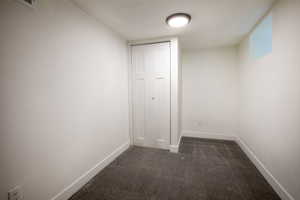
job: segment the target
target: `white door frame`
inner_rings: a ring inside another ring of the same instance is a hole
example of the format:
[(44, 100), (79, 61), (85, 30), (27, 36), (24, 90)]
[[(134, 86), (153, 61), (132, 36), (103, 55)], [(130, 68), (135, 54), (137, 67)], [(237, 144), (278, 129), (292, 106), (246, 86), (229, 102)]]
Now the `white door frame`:
[(134, 138), (133, 129), (133, 69), (132, 62), (131, 47), (134, 45), (139, 45), (157, 43), (166, 42), (170, 42), (171, 56), (171, 84), (170, 82), (171, 88), (171, 102), (170, 131), (171, 129), (170, 138), (170, 150), (174, 152), (178, 151), (179, 133), (179, 93), (180, 85), (179, 87), (180, 82), (179, 71), (179, 53), (178, 38), (174, 37), (169, 38), (163, 38), (153, 39), (147, 40), (133, 41), (128, 42), (128, 65), (129, 71), (128, 69), (129, 99), (129, 129), (131, 145), (133, 145), (133, 136)]

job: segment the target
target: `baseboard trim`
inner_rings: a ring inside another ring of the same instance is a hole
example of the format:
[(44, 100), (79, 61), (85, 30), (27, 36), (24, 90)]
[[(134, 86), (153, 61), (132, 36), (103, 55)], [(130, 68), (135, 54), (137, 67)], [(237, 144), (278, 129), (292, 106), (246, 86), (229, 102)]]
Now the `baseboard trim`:
[[(170, 151), (174, 153), (178, 153), (179, 147), (181, 141), (183, 136), (190, 137), (213, 139), (232, 140), (236, 141), (241, 148), (269, 183), (281, 198), (283, 200), (295, 200), (283, 186), (279, 182), (265, 166), (258, 158), (246, 143), (240, 138), (235, 136), (231, 136), (216, 134), (212, 134), (204, 132), (188, 131), (182, 131), (180, 138), (177, 145), (170, 145)], [(54, 197), (50, 200), (67, 200), (81, 188), (90, 180), (104, 168), (108, 165), (123, 152), (128, 149), (130, 145), (130, 140), (122, 145), (104, 159), (97, 164), (92, 168), (85, 173), (64, 189)]]
[(179, 146), (177, 145), (170, 145), (170, 149), (169, 147), (170, 152), (174, 153), (178, 153), (179, 149)]
[(64, 189), (51, 199), (52, 200), (67, 200), (80, 189), (89, 181), (103, 169), (107, 166), (122, 153), (129, 148), (130, 144), (130, 141), (128, 141), (122, 145), (115, 150), (109, 155), (108, 156), (93, 167), (78, 178), (72, 183)]
[(170, 152), (174, 153), (178, 153), (179, 151), (179, 147), (181, 142), (182, 136), (183, 135), (181, 135), (178, 141), (178, 144), (176, 145), (170, 145), (170, 149), (169, 147)]
[(205, 132), (191, 131), (182, 131), (182, 137), (191, 137), (200, 138), (211, 139), (232, 140), (237, 142), (237, 143), (243, 151), (256, 167), (265, 178), (272, 187), (280, 197), (283, 200), (295, 200), (295, 199), (279, 182), (266, 167), (258, 158), (247, 144), (240, 138), (236, 136), (230, 136)]
[(208, 139), (212, 139), (229, 140), (236, 140), (237, 137), (234, 135), (228, 135), (217, 133), (206, 132), (200, 131), (193, 131), (186, 130), (182, 131), (181, 135), (187, 137), (203, 138)]
[(236, 142), (238, 143), (241, 148), (258, 169), (268, 182), (273, 188), (281, 198), (283, 200), (295, 200), (288, 192), (279, 182), (266, 167), (258, 158), (247, 144), (240, 138), (236, 138)]

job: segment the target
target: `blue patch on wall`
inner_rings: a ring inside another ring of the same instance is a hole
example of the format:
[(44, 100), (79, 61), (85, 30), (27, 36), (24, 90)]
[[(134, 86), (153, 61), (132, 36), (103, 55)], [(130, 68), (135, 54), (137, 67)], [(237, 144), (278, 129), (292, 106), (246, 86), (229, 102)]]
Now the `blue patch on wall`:
[(253, 32), (250, 37), (250, 45), (252, 58), (257, 59), (258, 59), (272, 52), (272, 17), (273, 16), (269, 15), (259, 24)]

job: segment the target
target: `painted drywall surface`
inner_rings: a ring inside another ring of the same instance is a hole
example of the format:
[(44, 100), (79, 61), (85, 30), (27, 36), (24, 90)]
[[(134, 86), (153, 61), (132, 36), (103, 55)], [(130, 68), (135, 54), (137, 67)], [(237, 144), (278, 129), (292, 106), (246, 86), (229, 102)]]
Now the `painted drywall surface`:
[(182, 47), (180, 41), (178, 43), (178, 64), (179, 68), (178, 73), (178, 102), (179, 112), (178, 119), (179, 117), (178, 130), (178, 144), (180, 144), (181, 137), (182, 131), (181, 133), (182, 127), (182, 97), (183, 99), (182, 90)]
[(171, 140), (171, 145), (177, 145), (178, 143), (178, 138), (180, 130), (180, 110), (179, 112), (180, 106), (179, 98), (180, 92), (180, 79), (179, 81), (180, 71), (179, 58), (180, 54), (179, 49), (179, 43), (178, 38), (171, 38), (171, 90)]
[(0, 117), (0, 200), (7, 200), (7, 191), (17, 185), (22, 185), (24, 192), (24, 200), (48, 200), (55, 195), (120, 146), (129, 140), (128, 127), (128, 85), (127, 52), (126, 41), (88, 16), (69, 1), (53, 0), (38, 1), (35, 10), (11, 0), (2, 0), (0, 6), (0, 44), (0, 86), (1, 96), (0, 106), (1, 110)]
[(183, 134), (189, 132), (202, 133), (216, 135), (232, 136), (236, 133), (237, 125), (237, 103), (238, 93), (237, 95), (238, 72), (236, 63), (237, 55), (236, 48), (223, 48), (193, 51), (183, 51), (182, 72), (183, 85), (182, 130)]
[[(94, 16), (103, 21), (122, 34), (129, 40), (138, 40), (148, 38), (155, 38), (163, 36), (180, 36), (183, 47), (192, 49), (203, 48), (209, 48), (221, 46), (238, 44), (242, 37), (244, 37), (269, 8), (275, 0), (197, 0), (181, 1), (177, 0), (170, 3), (170, 0), (79, 0), (75, 0), (80, 5), (87, 10)], [(187, 27), (183, 29), (171, 29), (163, 23), (166, 16), (175, 12), (188, 12), (192, 17), (192, 23)]]
[(240, 95), (241, 93), (240, 106), (241, 110), (240, 117), (241, 118), (239, 135), (244, 142), (248, 145), (260, 160), (286, 190), (296, 199), (300, 199), (300, 186), (299, 182), (300, 172), (300, 104), (300, 58), (299, 54), (300, 50), (300, 25), (299, 21), (300, 15), (300, 1), (287, 0), (283, 1), (279, 1), (274, 7), (271, 12), (273, 19), (273, 52), (257, 60), (251, 59), (249, 44), (249, 37), (244, 40), (239, 47), (240, 69)]

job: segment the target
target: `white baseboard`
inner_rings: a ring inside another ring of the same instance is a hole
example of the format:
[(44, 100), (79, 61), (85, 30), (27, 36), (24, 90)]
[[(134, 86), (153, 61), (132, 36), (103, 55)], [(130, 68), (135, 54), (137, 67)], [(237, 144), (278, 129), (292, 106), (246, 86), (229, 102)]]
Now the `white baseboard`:
[(179, 149), (179, 146), (177, 145), (170, 145), (170, 149), (169, 147), (170, 152), (174, 153), (178, 153)]
[(169, 147), (170, 152), (174, 153), (178, 153), (179, 151), (179, 147), (181, 142), (182, 136), (183, 135), (181, 135), (178, 141), (178, 144), (176, 145), (170, 145), (170, 149)]
[(250, 148), (241, 138), (237, 138), (236, 141), (244, 152), (245, 152), (249, 159), (254, 163), (257, 168), (265, 178), (268, 182), (273, 188), (281, 198), (283, 200), (295, 200), (288, 192), (279, 182), (271, 173), (266, 167), (258, 158)]
[(51, 198), (51, 200), (67, 200), (80, 189), (89, 181), (103, 169), (107, 166), (122, 153), (129, 148), (130, 144), (130, 140), (119, 147), (104, 159), (97, 164), (78, 178), (72, 183), (55, 196), (56, 197)]
[[(288, 192), (271, 173), (258, 158), (245, 142), (239, 138), (235, 136), (230, 136), (218, 134), (212, 134), (204, 132), (186, 131), (182, 131), (181, 136), (177, 145), (170, 145), (170, 151), (178, 154), (179, 147), (182, 137), (186, 136), (187, 137), (191, 137), (212, 139), (235, 140), (241, 148), (262, 174), (277, 193), (281, 198), (283, 200), (296, 200)], [(130, 141), (129, 141), (122, 145), (113, 152), (103, 160), (97, 164), (91, 169), (78, 178), (54, 197), (50, 200), (67, 200), (81, 188), (90, 180), (104, 168), (108, 165), (117, 157), (122, 153), (130, 147)]]
[(217, 133), (207, 132), (199, 131), (195, 131), (183, 130), (181, 134), (182, 136), (191, 137), (199, 138), (212, 139), (229, 140), (236, 140), (236, 136), (234, 135), (228, 135)]
[(206, 132), (190, 131), (182, 131), (182, 136), (200, 138), (212, 139), (233, 140), (237, 142), (237, 143), (248, 157), (261, 173), (272, 187), (275, 190), (282, 200), (296, 200), (292, 196), (279, 182), (266, 167), (258, 158), (250, 148), (243, 140), (238, 137), (233, 135), (231, 136)]

